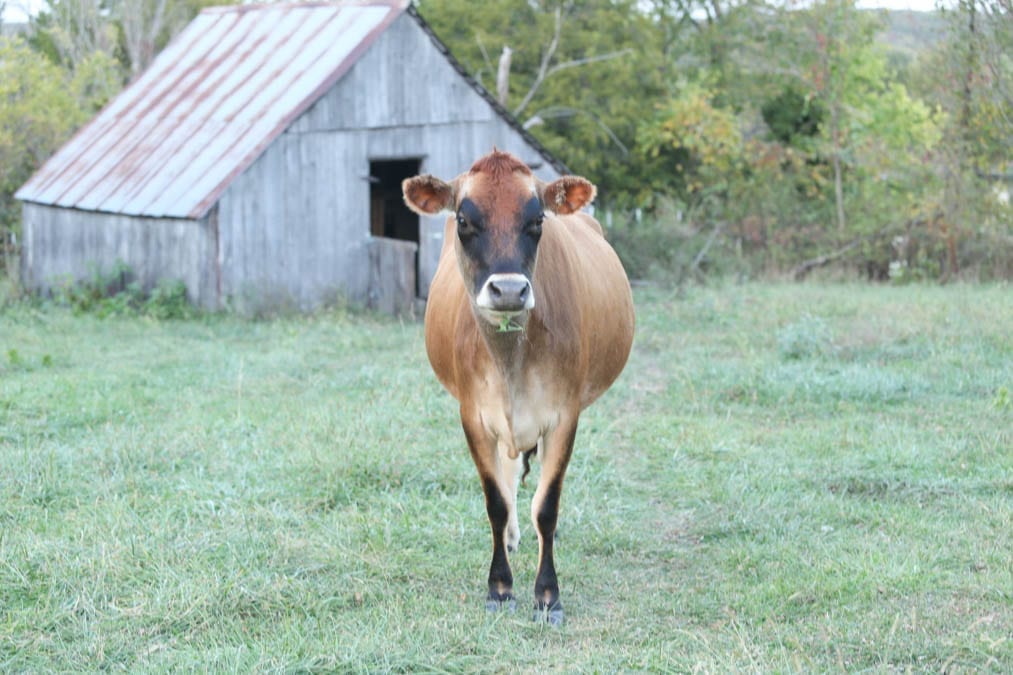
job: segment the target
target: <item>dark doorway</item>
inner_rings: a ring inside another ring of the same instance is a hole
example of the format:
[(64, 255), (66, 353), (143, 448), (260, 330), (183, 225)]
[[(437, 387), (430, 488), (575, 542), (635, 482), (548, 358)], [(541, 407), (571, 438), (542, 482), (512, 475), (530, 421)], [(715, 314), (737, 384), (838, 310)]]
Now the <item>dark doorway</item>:
[(419, 217), (406, 206), (403, 200), (401, 184), (403, 180), (419, 174), (420, 160), (416, 159), (400, 160), (370, 161), (371, 235), (419, 242)]
[[(419, 233), (420, 229), (419, 216), (410, 210), (404, 203), (401, 185), (403, 180), (419, 174), (421, 159), (378, 160), (370, 162), (370, 222), (371, 236), (382, 237), (414, 242), (417, 246), (420, 241)], [(418, 251), (415, 260), (416, 298), (419, 294)]]

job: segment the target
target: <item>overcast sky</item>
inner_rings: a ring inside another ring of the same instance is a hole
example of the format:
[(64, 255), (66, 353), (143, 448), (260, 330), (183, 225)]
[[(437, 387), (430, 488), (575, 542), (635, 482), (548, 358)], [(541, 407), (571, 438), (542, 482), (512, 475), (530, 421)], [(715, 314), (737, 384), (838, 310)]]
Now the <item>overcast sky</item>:
[[(935, 8), (937, 0), (858, 0), (858, 6), (864, 8), (910, 9), (924, 11), (928, 11)], [(7, 0), (3, 18), (4, 22), (21, 22), (26, 21), (29, 12), (36, 13), (45, 0)], [(945, 0), (946, 4), (952, 5), (954, 0)]]

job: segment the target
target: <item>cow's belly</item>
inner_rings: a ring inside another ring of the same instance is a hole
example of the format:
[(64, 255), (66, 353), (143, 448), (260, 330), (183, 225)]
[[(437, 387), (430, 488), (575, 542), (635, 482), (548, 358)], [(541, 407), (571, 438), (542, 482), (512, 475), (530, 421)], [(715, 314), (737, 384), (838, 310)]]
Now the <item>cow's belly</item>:
[(540, 438), (558, 425), (559, 415), (555, 408), (534, 406), (530, 401), (516, 401), (513, 410), (512, 428), (515, 447), (522, 452), (535, 448)]
[(481, 405), (481, 415), (489, 435), (495, 439), (500, 451), (514, 457), (518, 453), (533, 449), (537, 446), (540, 438), (549, 433), (559, 424), (559, 403), (545, 387), (535, 378), (531, 378), (524, 387), (511, 387), (512, 391), (508, 394), (509, 400), (504, 400), (504, 389), (497, 387), (496, 395), (485, 397)]

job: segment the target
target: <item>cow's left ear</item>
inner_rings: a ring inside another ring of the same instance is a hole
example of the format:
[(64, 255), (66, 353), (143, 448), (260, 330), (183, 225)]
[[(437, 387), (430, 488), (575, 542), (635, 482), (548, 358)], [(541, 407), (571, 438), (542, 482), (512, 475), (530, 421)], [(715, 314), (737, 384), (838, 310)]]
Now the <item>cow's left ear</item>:
[(407, 206), (420, 215), (433, 215), (444, 210), (453, 210), (455, 203), (455, 182), (449, 183), (429, 174), (425, 174), (406, 179), (402, 183), (403, 196)]
[(596, 195), (596, 187), (588, 180), (579, 176), (564, 176), (550, 183), (543, 183), (538, 180), (538, 192), (544, 208), (560, 215), (566, 215), (574, 213), (592, 202)]

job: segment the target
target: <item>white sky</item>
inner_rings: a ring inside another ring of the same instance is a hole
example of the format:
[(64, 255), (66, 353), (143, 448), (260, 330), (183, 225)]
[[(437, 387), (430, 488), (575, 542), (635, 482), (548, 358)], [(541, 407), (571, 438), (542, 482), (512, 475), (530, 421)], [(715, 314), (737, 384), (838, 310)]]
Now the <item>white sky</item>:
[[(7, 0), (3, 15), (3, 22), (25, 22), (30, 14), (35, 15), (44, 3), (44, 0)], [(922, 11), (929, 11), (935, 8), (937, 0), (858, 0), (858, 7), (865, 8), (910, 9)], [(954, 0), (944, 0), (945, 4), (952, 5)]]
[(34, 14), (38, 12), (43, 3), (43, 0), (6, 0), (3, 15), (3, 22), (22, 22), (27, 21), (29, 13)]
[[(937, 4), (937, 0), (858, 0), (857, 5), (860, 8), (880, 8), (896, 10), (905, 10), (930, 11), (935, 9)], [(954, 5), (953, 0), (948, 0), (942, 3), (948, 7)]]

